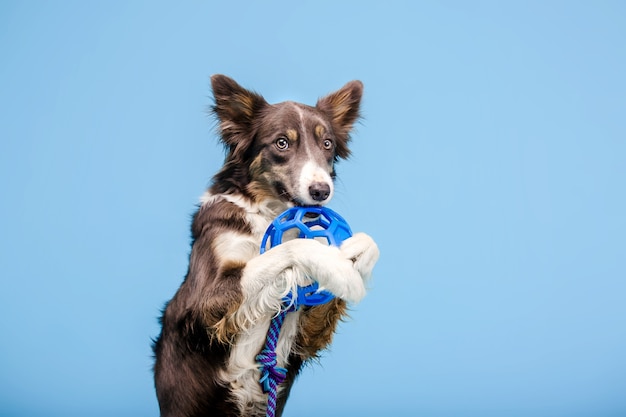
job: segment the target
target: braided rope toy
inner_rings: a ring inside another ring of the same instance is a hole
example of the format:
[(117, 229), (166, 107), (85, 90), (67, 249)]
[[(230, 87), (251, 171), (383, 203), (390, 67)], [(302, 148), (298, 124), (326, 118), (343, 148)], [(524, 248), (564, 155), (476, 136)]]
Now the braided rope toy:
[[(268, 227), (261, 244), (260, 253), (281, 243), (285, 232), (295, 230), (298, 234), (298, 238), (318, 239), (325, 239), (329, 245), (338, 246), (346, 239), (353, 234), (347, 222), (337, 213), (327, 207), (293, 207), (280, 214)], [(275, 352), (281, 328), (287, 313), (298, 309), (301, 304), (311, 306), (323, 304), (334, 298), (333, 294), (324, 290), (320, 290), (317, 281), (312, 284), (304, 287), (298, 287), (296, 295), (291, 292), (283, 299), (284, 308), (271, 320), (264, 347), (256, 357), (261, 373), (260, 381), (264, 393), (268, 393), (268, 402), (266, 417), (275, 417), (277, 397), (277, 387), (286, 379), (287, 369), (278, 366)]]

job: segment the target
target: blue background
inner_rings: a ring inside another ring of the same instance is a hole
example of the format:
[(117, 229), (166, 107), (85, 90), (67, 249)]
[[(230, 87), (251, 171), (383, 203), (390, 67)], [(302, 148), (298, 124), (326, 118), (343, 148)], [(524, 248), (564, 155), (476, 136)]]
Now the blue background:
[(306, 369), (295, 388), (285, 416), (626, 416), (626, 5), (619, 1), (517, 1), (363, 2), (357, 1), (21, 2), (4, 0), (0, 6), (0, 239), (0, 416), (157, 416), (151, 371), (151, 338), (158, 334), (157, 317), (184, 277), (189, 249), (189, 222), (197, 201), (224, 158), (207, 110), (211, 102), (209, 75), (223, 72), (274, 102), (290, 99), (310, 104), (354, 78), (364, 81), (363, 119), (354, 136), (353, 159), (340, 163), (336, 197), (330, 205), (350, 221), (353, 230), (371, 233), (383, 251), (368, 298), (355, 307), (321, 363)]

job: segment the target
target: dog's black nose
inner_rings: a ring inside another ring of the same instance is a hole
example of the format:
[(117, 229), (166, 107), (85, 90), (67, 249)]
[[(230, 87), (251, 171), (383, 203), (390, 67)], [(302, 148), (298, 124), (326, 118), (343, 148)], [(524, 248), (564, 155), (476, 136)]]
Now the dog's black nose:
[(313, 200), (321, 202), (327, 199), (330, 194), (330, 187), (327, 183), (321, 182), (317, 182), (312, 184), (309, 188), (309, 193)]

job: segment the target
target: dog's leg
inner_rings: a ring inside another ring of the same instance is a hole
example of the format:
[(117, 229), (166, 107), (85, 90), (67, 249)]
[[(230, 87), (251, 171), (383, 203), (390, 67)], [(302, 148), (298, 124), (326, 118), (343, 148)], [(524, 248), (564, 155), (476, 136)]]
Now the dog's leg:
[(346, 315), (347, 306), (345, 301), (337, 298), (335, 298), (324, 304), (304, 308), (300, 316), (300, 328), (298, 336), (296, 340), (296, 349), (293, 351), (304, 361), (316, 357), (319, 351), (326, 348), (332, 341), (339, 320)]
[[(339, 298), (335, 298), (325, 304), (304, 308), (301, 313), (299, 331), (296, 341), (296, 347), (293, 352), (303, 362), (318, 356), (318, 352), (328, 347), (331, 343), (338, 323), (346, 314), (347, 309), (346, 302)], [(357, 234), (352, 238), (348, 239), (342, 244), (340, 249), (344, 257), (353, 260), (355, 269), (360, 273), (362, 279), (366, 282), (370, 277), (375, 263), (379, 256), (378, 249), (369, 236), (362, 234)]]
[(360, 301), (365, 295), (366, 291), (364, 281), (369, 278), (379, 253), (377, 246), (369, 236), (359, 233), (345, 241), (340, 248), (325, 245), (311, 239), (296, 239), (286, 242), (271, 249), (264, 254), (250, 259), (243, 270), (241, 282), (243, 295), (243, 301), (235, 316), (238, 327), (246, 328), (269, 314), (277, 314), (281, 307), (281, 299), (291, 290), (295, 290), (296, 286), (308, 284), (311, 278), (319, 282), (320, 286), (328, 290), (338, 298), (353, 303)]

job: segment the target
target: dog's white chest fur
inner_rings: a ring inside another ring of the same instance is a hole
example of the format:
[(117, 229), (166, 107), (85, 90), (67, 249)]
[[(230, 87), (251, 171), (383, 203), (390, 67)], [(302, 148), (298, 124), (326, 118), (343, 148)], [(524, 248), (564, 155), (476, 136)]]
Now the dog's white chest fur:
[[(236, 319), (244, 323), (246, 330), (237, 337), (232, 346), (226, 369), (222, 377), (225, 382), (230, 385), (238, 406), (244, 415), (255, 415), (264, 412), (264, 405), (267, 400), (267, 395), (263, 393), (259, 380), (261, 376), (259, 365), (255, 359), (264, 346), (271, 320), (281, 308), (280, 301), (281, 297), (277, 297), (276, 291), (265, 292), (264, 297), (259, 297), (258, 284), (263, 283), (274, 288), (284, 295), (298, 282), (304, 281), (295, 277), (294, 271), (280, 271), (264, 273), (254, 268), (246, 268), (242, 282), (244, 301), (240, 310), (247, 313), (238, 314)], [(247, 262), (260, 255), (260, 242), (265, 231), (276, 215), (286, 208), (251, 205), (245, 199), (231, 195), (212, 195), (208, 193), (201, 198), (201, 204), (211, 204), (220, 199), (231, 202), (247, 212), (246, 218), (253, 232), (249, 235), (233, 232), (225, 233), (215, 242), (214, 246), (219, 258)], [(288, 358), (298, 331), (299, 311), (294, 311), (287, 314), (282, 326), (276, 348), (277, 366), (284, 367), (288, 364)]]
[[(270, 323), (269, 319), (252, 328), (247, 332), (239, 336), (230, 354), (227, 374), (223, 376), (230, 384), (233, 393), (241, 410), (247, 415), (263, 412), (267, 397), (262, 391), (259, 380), (261, 376), (258, 363), (254, 359), (263, 347)], [(278, 366), (285, 367), (295, 338), (297, 333), (300, 311), (295, 311), (287, 314), (280, 332), (276, 350)], [(278, 386), (279, 392), (282, 388)]]

